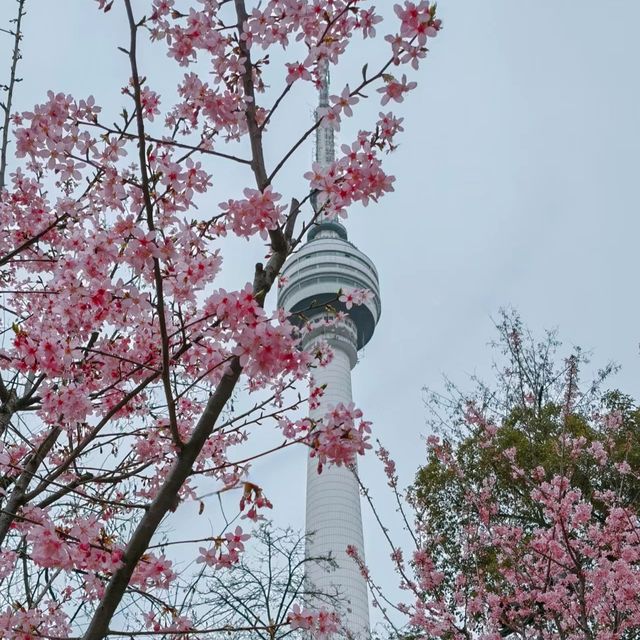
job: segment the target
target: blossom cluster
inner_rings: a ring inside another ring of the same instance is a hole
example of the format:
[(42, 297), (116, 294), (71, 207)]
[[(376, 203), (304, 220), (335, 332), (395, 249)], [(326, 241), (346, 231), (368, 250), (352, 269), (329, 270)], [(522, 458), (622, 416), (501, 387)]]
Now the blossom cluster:
[(373, 294), (369, 289), (347, 288), (342, 290), (339, 301), (343, 303), (347, 309), (351, 309), (354, 305), (359, 306), (372, 299)]
[(284, 220), (283, 212), (285, 208), (275, 204), (282, 196), (273, 192), (271, 187), (267, 187), (264, 191), (249, 189), (244, 190), (245, 200), (230, 200), (226, 203), (222, 203), (220, 207), (224, 211), (233, 232), (240, 236), (249, 238), (258, 232), (264, 240), (268, 237), (267, 231), (277, 228)]
[(328, 411), (321, 422), (317, 423), (311, 435), (311, 457), (317, 457), (319, 473), (325, 464), (330, 463), (340, 466), (344, 465), (348, 466), (355, 463), (357, 455), (363, 455), (366, 449), (372, 448), (368, 441), (371, 430), (369, 422), (361, 419), (363, 415), (361, 410), (357, 409), (353, 403), (346, 404), (340, 403)]
[(314, 163), (311, 170), (303, 176), (309, 181), (310, 188), (320, 194), (324, 213), (327, 217), (346, 216), (347, 208), (353, 204), (359, 202), (366, 206), (370, 200), (375, 202), (386, 193), (393, 191), (394, 177), (386, 174), (382, 168), (382, 164), (377, 155), (377, 149), (372, 145), (370, 133), (363, 131), (351, 146), (343, 145), (341, 149), (343, 155), (326, 168), (319, 163)]
[(323, 608), (317, 610), (313, 610), (294, 604), (288, 618), (291, 629), (301, 629), (309, 632), (315, 638), (322, 640), (340, 631), (340, 619), (336, 613)]
[(244, 542), (250, 538), (250, 535), (243, 533), (242, 527), (236, 527), (233, 533), (229, 532), (225, 533), (223, 537), (214, 539), (214, 544), (213, 548), (199, 547), (200, 555), (196, 562), (203, 563), (207, 566), (218, 568), (229, 567), (233, 565), (238, 561), (240, 553), (244, 551)]
[(417, 4), (413, 2), (406, 2), (402, 5), (396, 4), (394, 9), (401, 22), (400, 33), (394, 36), (386, 36), (386, 40), (391, 44), (396, 65), (410, 63), (413, 68), (418, 69), (419, 61), (425, 57), (426, 51), (427, 38), (434, 38), (443, 26), (441, 20), (436, 17), (436, 4), (425, 0), (421, 0)]

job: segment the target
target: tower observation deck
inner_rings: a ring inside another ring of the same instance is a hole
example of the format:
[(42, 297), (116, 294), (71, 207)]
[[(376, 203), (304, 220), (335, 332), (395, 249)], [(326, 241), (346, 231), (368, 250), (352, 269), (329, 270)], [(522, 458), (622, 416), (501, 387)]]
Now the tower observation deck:
[[(352, 402), (351, 371), (357, 362), (357, 353), (372, 337), (381, 312), (378, 274), (372, 261), (349, 241), (346, 228), (339, 222), (323, 219), (309, 231), (305, 244), (286, 263), (282, 273), (288, 283), (279, 290), (278, 305), (290, 312), (303, 312), (313, 328), (305, 337), (302, 348), (312, 350), (316, 341), (321, 339), (332, 345), (334, 357), (326, 367), (318, 368), (315, 373), (316, 384), (327, 385), (319, 407), (310, 411), (310, 418), (321, 418), (333, 405)], [(352, 470), (344, 467), (328, 466), (318, 475), (316, 458), (309, 458), (307, 467), (306, 532), (310, 535), (306, 551), (307, 558), (331, 555), (336, 561), (337, 569), (328, 572), (322, 565), (309, 562), (306, 569), (306, 581), (316, 591), (333, 592), (337, 589), (346, 604), (342, 619), (345, 634), (357, 638), (367, 638), (370, 629), (367, 585), (354, 561), (346, 555), (346, 546), (353, 545), (364, 560), (364, 549), (359, 487)], [(329, 166), (334, 160), (333, 129), (322, 124), (317, 128), (316, 159), (322, 166)], [(342, 303), (336, 301), (338, 290), (351, 288), (368, 289), (374, 294), (365, 304), (346, 309)], [(324, 321), (328, 313), (324, 305), (330, 303), (334, 309), (345, 311), (346, 319), (328, 326)], [(325, 75), (320, 91), (320, 107), (328, 105), (328, 71)]]

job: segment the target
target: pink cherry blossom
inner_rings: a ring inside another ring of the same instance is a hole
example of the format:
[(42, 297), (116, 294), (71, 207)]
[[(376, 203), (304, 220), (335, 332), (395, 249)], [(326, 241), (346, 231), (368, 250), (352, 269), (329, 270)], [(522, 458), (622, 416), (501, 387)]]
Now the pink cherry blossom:
[(351, 107), (359, 102), (358, 96), (352, 96), (348, 84), (344, 89), (340, 96), (331, 96), (330, 100), (335, 104), (335, 108), (337, 108), (348, 117), (352, 117), (353, 113)]
[(414, 89), (417, 85), (415, 81), (407, 82), (406, 75), (403, 74), (401, 81), (397, 81), (395, 78), (391, 77), (388, 79), (385, 86), (378, 89), (378, 92), (384, 94), (380, 102), (384, 107), (390, 100), (394, 100), (396, 102), (403, 102), (405, 93)]
[(363, 455), (366, 449), (372, 448), (369, 443), (370, 423), (361, 419), (363, 414), (352, 402), (347, 405), (340, 403), (329, 411), (310, 434), (311, 456), (318, 458), (318, 468), (320, 472), (325, 464), (350, 465), (354, 463), (357, 455)]
[(351, 309), (354, 305), (358, 306), (364, 304), (373, 297), (373, 293), (367, 289), (361, 289), (354, 288), (350, 289), (344, 289), (339, 297), (339, 301), (343, 303), (347, 309)]
[(291, 84), (299, 79), (310, 81), (312, 78), (311, 74), (307, 67), (301, 63), (289, 63), (286, 65), (288, 71), (286, 79), (287, 84)]
[(266, 239), (267, 231), (275, 229), (283, 220), (282, 213), (286, 208), (274, 204), (281, 198), (280, 194), (274, 193), (271, 187), (267, 187), (263, 193), (249, 188), (244, 190), (245, 200), (231, 200), (220, 204), (220, 208), (225, 212), (231, 228), (238, 236), (248, 237), (259, 231), (261, 237)]
[(314, 638), (321, 640), (328, 638), (333, 634), (338, 632), (340, 628), (340, 620), (336, 613), (324, 609), (312, 610), (300, 607), (297, 603), (292, 606), (291, 612), (288, 617), (289, 623), (292, 629), (301, 629), (310, 632)]

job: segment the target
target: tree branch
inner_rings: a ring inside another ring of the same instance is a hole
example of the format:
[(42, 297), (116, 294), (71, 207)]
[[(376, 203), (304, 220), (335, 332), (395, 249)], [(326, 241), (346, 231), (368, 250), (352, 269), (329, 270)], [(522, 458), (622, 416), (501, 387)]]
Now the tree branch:
[[(149, 176), (147, 170), (146, 137), (142, 105), (140, 79), (137, 64), (137, 32), (138, 26), (135, 21), (130, 0), (124, 0), (130, 29), (130, 37), (129, 58), (131, 70), (135, 104), (141, 180), (147, 224), (150, 231), (155, 231), (154, 212), (151, 194)], [(170, 373), (170, 348), (165, 313), (163, 282), (159, 259), (153, 256), (153, 269), (157, 300), (156, 307), (161, 338), (162, 362), (163, 363), (161, 377), (168, 408), (169, 418), (169, 427), (175, 445), (179, 448), (183, 447), (177, 423), (176, 406), (171, 384)]]
[(2, 140), (0, 150), (0, 192), (5, 188), (5, 178), (7, 162), (8, 135), (15, 85), (19, 81), (16, 76), (17, 64), (21, 57), (20, 50), (20, 42), (22, 38), (22, 19), (25, 14), (24, 5), (26, 0), (17, 0), (18, 4), (18, 12), (15, 31), (7, 32), (13, 35), (14, 41), (13, 51), (11, 60), (10, 77), (7, 87), (7, 98), (4, 107), (4, 119), (2, 129)]

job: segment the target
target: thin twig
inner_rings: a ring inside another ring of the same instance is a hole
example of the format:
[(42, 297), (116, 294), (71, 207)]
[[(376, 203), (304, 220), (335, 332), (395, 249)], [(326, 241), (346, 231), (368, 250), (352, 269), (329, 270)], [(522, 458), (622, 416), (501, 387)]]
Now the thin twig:
[(8, 134), (15, 86), (19, 80), (16, 76), (17, 64), (21, 57), (20, 48), (20, 42), (22, 39), (22, 19), (25, 14), (24, 5), (26, 0), (18, 0), (18, 12), (15, 31), (11, 31), (1, 30), (14, 36), (14, 46), (11, 60), (10, 77), (7, 87), (7, 96), (5, 104), (2, 106), (4, 111), (4, 117), (2, 129), (2, 141), (0, 149), (0, 192), (5, 188), (5, 178), (7, 162), (8, 138)]

